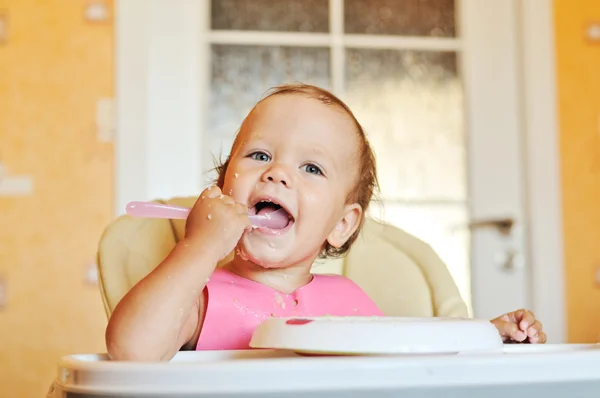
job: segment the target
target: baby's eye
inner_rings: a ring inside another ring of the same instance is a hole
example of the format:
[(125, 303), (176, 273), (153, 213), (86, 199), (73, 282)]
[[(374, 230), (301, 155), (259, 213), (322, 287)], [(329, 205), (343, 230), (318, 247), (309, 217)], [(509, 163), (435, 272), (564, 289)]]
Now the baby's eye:
[(305, 171), (308, 173), (317, 175), (321, 175), (323, 174), (320, 168), (312, 164), (308, 164), (304, 166)]
[(259, 151), (258, 151), (249, 155), (249, 157), (255, 160), (261, 161), (262, 162), (266, 162), (270, 161), (270, 156), (263, 152)]

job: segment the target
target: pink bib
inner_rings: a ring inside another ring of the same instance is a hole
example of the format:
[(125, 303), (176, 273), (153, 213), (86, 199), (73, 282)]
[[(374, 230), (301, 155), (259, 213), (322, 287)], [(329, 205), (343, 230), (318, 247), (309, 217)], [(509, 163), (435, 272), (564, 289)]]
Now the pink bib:
[(205, 317), (196, 350), (225, 350), (248, 349), (252, 333), (261, 322), (272, 317), (347, 316), (383, 316), (383, 314), (373, 301), (353, 282), (345, 277), (337, 275), (313, 275), (312, 281), (288, 295), (279, 292), (269, 287), (239, 276), (224, 269), (216, 269), (207, 284), (208, 300)]

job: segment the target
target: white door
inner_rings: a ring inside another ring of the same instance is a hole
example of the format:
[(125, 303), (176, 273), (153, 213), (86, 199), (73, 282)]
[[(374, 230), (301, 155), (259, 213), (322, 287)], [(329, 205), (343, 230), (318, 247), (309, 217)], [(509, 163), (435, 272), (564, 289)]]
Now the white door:
[(243, 118), (269, 86), (299, 80), (328, 88), (348, 103), (366, 129), (377, 156), (382, 195), (371, 213), (429, 242), (447, 264), (466, 302), (471, 306), (475, 316), (489, 318), (530, 304), (530, 269), (528, 265), (524, 179), (526, 158), (524, 150), (518, 7), (517, 0), (194, 0), (121, 0), (117, 10), (119, 22), (117, 86), (120, 105), (118, 161), (118, 209), (131, 200), (145, 200), (198, 193), (215, 156), (225, 155)]

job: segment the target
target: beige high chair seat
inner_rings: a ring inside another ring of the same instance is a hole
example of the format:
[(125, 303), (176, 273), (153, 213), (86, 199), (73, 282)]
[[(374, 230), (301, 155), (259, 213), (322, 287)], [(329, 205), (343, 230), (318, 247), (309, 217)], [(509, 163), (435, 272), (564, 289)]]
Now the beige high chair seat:
[[(361, 287), (376, 303), (387, 316), (427, 317), (431, 316), (452, 317), (468, 317), (467, 309), (447, 268), (431, 247), (418, 239), (395, 227), (383, 224), (372, 219), (367, 219), (360, 235), (347, 255), (340, 259), (317, 260), (311, 269), (315, 273), (333, 273), (345, 275)], [(175, 220), (136, 218), (124, 214), (108, 226), (100, 240), (98, 254), (99, 286), (108, 318), (120, 299), (140, 280), (162, 261), (178, 241), (183, 237), (185, 220)], [(189, 207), (193, 207), (196, 197), (186, 197), (157, 202)], [(224, 259), (221, 266), (229, 259)]]

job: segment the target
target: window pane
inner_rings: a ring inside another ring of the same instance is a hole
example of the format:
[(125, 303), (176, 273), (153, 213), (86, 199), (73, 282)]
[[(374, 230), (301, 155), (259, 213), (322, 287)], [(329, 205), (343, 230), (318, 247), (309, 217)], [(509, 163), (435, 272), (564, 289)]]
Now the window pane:
[(244, 30), (267, 31), (314, 32), (329, 32), (328, 0), (211, 0), (211, 28), (217, 30)]
[(456, 54), (451, 52), (425, 52), (382, 50), (348, 49), (347, 53), (346, 76), (346, 99), (366, 131), (376, 153), (381, 190), (383, 198), (451, 200), (465, 200), (467, 191), (465, 141), (463, 114), (463, 92), (456, 65)]
[(464, 300), (470, 308), (470, 272), (469, 263), (470, 237), (469, 230), (466, 228), (468, 217), (466, 204), (447, 205), (443, 204), (403, 204), (383, 201), (381, 204), (374, 203), (369, 213), (373, 218), (378, 219), (395, 226), (415, 236), (430, 245), (446, 264)]
[(344, 4), (345, 32), (359, 34), (376, 34), (418, 36), (455, 37), (455, 7), (454, 0), (345, 0)]
[(281, 84), (299, 82), (317, 85), (326, 88), (330, 88), (330, 57), (328, 48), (316, 48), (257, 46), (212, 45), (212, 70), (209, 120), (208, 125), (211, 150), (214, 156), (227, 155), (235, 134), (245, 116), (269, 88)]

